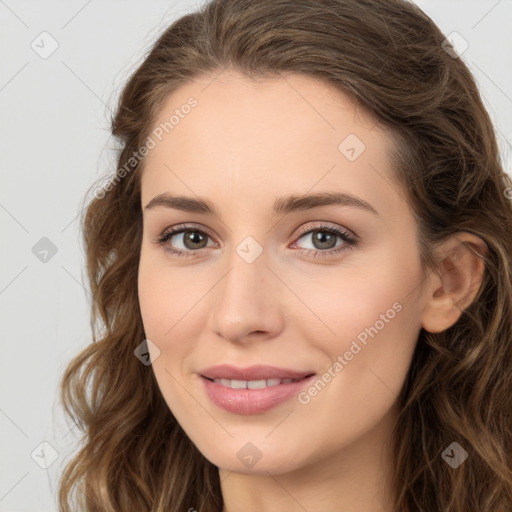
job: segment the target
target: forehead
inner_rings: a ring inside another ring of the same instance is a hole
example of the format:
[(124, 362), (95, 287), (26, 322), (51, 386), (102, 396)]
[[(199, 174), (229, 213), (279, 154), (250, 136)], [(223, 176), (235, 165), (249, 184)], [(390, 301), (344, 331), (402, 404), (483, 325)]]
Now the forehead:
[(159, 138), (153, 135), (156, 145), (145, 158), (142, 179), (142, 199), (145, 204), (155, 195), (164, 192), (176, 192), (205, 197), (218, 196), (219, 201), (229, 198), (231, 203), (238, 197), (248, 206), (247, 201), (270, 202), (280, 195), (318, 190), (347, 191), (360, 196), (383, 209), (398, 199), (393, 197), (392, 170), (387, 154), (394, 142), (383, 127), (366, 111), (352, 101), (349, 97), (328, 84), (308, 76), (293, 74), (272, 78), (251, 78), (235, 72), (225, 72), (218, 76), (204, 76), (180, 87), (166, 99), (154, 123), (152, 133), (158, 130)]

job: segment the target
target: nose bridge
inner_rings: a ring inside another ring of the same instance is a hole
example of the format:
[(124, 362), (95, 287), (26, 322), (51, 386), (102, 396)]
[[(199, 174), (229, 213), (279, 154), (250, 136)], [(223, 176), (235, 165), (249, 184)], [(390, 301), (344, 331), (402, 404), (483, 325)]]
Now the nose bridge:
[(227, 258), (227, 264), (229, 271), (224, 280), (223, 286), (221, 286), (221, 297), (218, 303), (227, 306), (232, 311), (243, 308), (248, 312), (252, 309), (259, 310), (263, 305), (263, 301), (259, 301), (264, 288), (269, 286), (267, 273), (268, 275), (269, 271), (267, 267), (268, 261), (267, 254), (263, 252), (263, 247), (254, 240), (252, 241), (242, 241), (231, 253)]
[(267, 267), (269, 263), (268, 255), (260, 244), (252, 237), (245, 237), (232, 251), (226, 258), (226, 271), (214, 294), (211, 321), (214, 330), (223, 337), (234, 340), (242, 338), (253, 331), (261, 331), (272, 332), (278, 329), (279, 319), (279, 292), (276, 278)]

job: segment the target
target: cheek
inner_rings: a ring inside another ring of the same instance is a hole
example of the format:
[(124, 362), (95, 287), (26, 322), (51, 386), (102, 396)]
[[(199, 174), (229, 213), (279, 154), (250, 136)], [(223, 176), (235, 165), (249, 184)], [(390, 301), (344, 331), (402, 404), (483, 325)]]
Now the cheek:
[(146, 336), (150, 339), (161, 337), (160, 333), (165, 316), (162, 315), (162, 306), (170, 297), (165, 298), (162, 288), (161, 273), (156, 265), (152, 264), (152, 261), (145, 254), (142, 250), (139, 266), (138, 275), (138, 296), (140, 309)]
[(287, 277), (288, 281), (293, 283), (295, 295), (301, 300), (289, 312), (293, 314), (295, 308), (294, 323), (304, 325), (305, 319), (312, 319), (318, 326), (318, 332), (312, 334), (319, 340), (323, 340), (328, 345), (339, 340), (351, 339), (358, 336), (364, 342), (369, 330), (374, 333), (373, 325), (381, 333), (398, 330), (412, 322), (415, 326), (419, 326), (419, 310), (414, 291), (421, 278), (419, 270), (406, 263), (402, 266), (394, 261), (391, 255), (385, 259), (386, 253), (380, 253), (375, 261), (352, 267), (343, 268), (333, 271), (318, 273), (314, 276), (305, 277), (299, 273)]
[(160, 255), (148, 251), (146, 255), (143, 250), (141, 256), (138, 274), (138, 293), (140, 309), (146, 337), (158, 347), (159, 355), (152, 364), (155, 375), (164, 394), (172, 393), (176, 383), (172, 377), (181, 374), (195, 345), (194, 341), (199, 338), (200, 331), (204, 325), (204, 319), (199, 317), (205, 313), (200, 304), (210, 286), (204, 279), (196, 278), (190, 272), (167, 266)]
[(180, 271), (180, 269), (166, 266), (162, 256), (142, 249), (138, 273), (138, 290), (139, 304), (147, 338), (153, 337), (161, 342), (172, 339), (176, 336), (176, 332), (186, 320), (187, 315), (204, 294), (199, 282), (195, 281), (187, 272)]
[(353, 439), (380, 422), (396, 402), (408, 372), (420, 327), (415, 319), (417, 315), (413, 304), (408, 299), (404, 300), (404, 284), (388, 276), (370, 280), (367, 287), (363, 281), (357, 287), (353, 281), (350, 291), (338, 291), (329, 297), (318, 295), (313, 297), (323, 320), (336, 333), (326, 337), (315, 336), (316, 347), (326, 354), (331, 363), (323, 369), (316, 382), (299, 397), (300, 403), (304, 405), (305, 428), (315, 429), (319, 418), (325, 418), (325, 423), (331, 425), (333, 445)]
[[(373, 261), (358, 269), (342, 269), (323, 278), (315, 280), (315, 285), (311, 287), (311, 281), (298, 278), (296, 292), (299, 297), (306, 297), (308, 307), (320, 321), (314, 320), (319, 329), (309, 329), (309, 342), (326, 354), (331, 362), (338, 361), (336, 368), (331, 367), (331, 374), (343, 375), (333, 387), (345, 394), (350, 387), (352, 397), (357, 397), (356, 402), (362, 400), (374, 401), (374, 397), (387, 394), (391, 396), (398, 395), (409, 368), (421, 327), (421, 319), (418, 286), (422, 279), (420, 263), (408, 255), (383, 250), (376, 254)], [(299, 315), (305, 313), (301, 305), (294, 320), (299, 325), (306, 325)]]
[(189, 333), (183, 332), (183, 327), (186, 323), (186, 312), (192, 307), (188, 303), (191, 295), (178, 292), (184, 284), (178, 283), (173, 278), (176, 272), (172, 273), (162, 267), (162, 263), (142, 252), (140, 262), (138, 274), (138, 293), (140, 309), (146, 338), (158, 347), (158, 356), (155, 358), (156, 350), (151, 352), (151, 367), (162, 395), (170, 410), (175, 414), (184, 408), (181, 404), (183, 399), (176, 379), (181, 380), (179, 376), (179, 368), (190, 350)]

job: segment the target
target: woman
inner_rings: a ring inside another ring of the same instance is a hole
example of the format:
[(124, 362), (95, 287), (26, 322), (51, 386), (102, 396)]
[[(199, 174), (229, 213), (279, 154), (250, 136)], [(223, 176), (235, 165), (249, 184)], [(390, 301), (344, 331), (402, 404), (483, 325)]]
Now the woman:
[(494, 131), (470, 72), (435, 24), (416, 6), (401, 0), (298, 0), (213, 0), (196, 13), (181, 17), (164, 32), (123, 90), (111, 130), (123, 144), (114, 178), (91, 198), (83, 223), (95, 323), (94, 342), (71, 362), (62, 380), (62, 398), (67, 411), (84, 431), (84, 445), (64, 470), (60, 484), (60, 510), (150, 511), (397, 511), (504, 512), (512, 507), (511, 441), (512, 407), (512, 216), (509, 181), (500, 163)]

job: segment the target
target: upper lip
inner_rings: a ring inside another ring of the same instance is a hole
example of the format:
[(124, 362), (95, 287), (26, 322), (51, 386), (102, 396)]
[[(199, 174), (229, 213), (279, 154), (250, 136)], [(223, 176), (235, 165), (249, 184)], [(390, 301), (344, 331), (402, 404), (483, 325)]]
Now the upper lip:
[(204, 369), (199, 373), (204, 377), (211, 379), (219, 379), (221, 378), (239, 380), (256, 380), (279, 379), (300, 379), (315, 373), (311, 371), (303, 371), (277, 367), (264, 365), (255, 365), (244, 368), (237, 367), (226, 364), (222, 364)]

